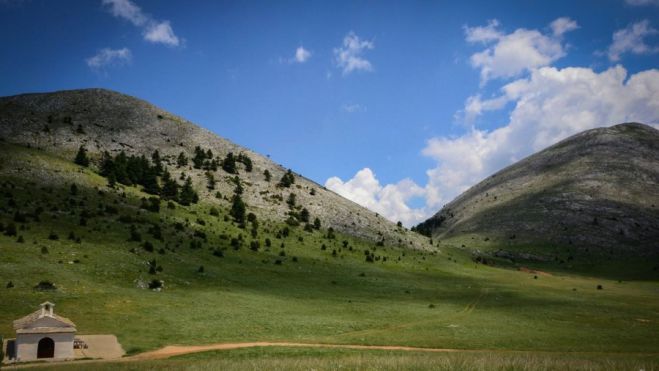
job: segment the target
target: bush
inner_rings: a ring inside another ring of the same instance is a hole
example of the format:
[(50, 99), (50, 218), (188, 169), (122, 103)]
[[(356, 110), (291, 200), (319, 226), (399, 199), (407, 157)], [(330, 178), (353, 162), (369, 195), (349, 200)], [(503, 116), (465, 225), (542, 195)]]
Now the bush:
[(4, 234), (7, 236), (15, 236), (17, 235), (17, 231), (16, 226), (14, 223), (10, 223), (6, 226)]
[(148, 284), (149, 289), (154, 290), (161, 290), (163, 287), (164, 289), (164, 282), (160, 280), (156, 279), (154, 279)]
[(217, 216), (215, 217), (219, 216), (219, 212), (217, 208), (213, 207), (212, 206), (209, 212), (210, 215), (213, 216)]
[(250, 249), (254, 251), (258, 251), (260, 247), (260, 242), (256, 240), (250, 242)]
[(597, 290), (602, 290), (603, 288), (603, 286), (601, 285), (597, 285)]
[(46, 280), (42, 280), (44, 281), (40, 281), (34, 288), (35, 290), (42, 291), (53, 291), (57, 289), (55, 285), (51, 282)]
[(143, 245), (144, 250), (148, 252), (154, 252), (154, 248), (153, 244), (149, 241), (145, 241)]
[(203, 264), (201, 267), (200, 265), (197, 271), (199, 273), (204, 273), (205, 270)]
[(48, 237), (49, 240), (58, 240), (59, 238), (57, 234), (55, 232), (51, 231)]
[(224, 257), (224, 254), (222, 250), (220, 249), (216, 249), (213, 251), (213, 255), (217, 257)]
[(12, 281), (10, 281), (6, 284), (6, 288), (9, 289), (14, 287), (14, 285)]

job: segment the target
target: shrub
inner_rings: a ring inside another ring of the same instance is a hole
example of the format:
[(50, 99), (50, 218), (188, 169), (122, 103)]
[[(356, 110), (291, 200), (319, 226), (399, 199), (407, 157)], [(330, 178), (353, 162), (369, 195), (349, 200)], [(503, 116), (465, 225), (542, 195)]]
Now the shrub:
[(265, 241), (265, 246), (267, 247), (271, 247), (271, 240), (268, 238), (266, 238)]
[(6, 288), (9, 289), (14, 287), (14, 285), (12, 281), (10, 281), (6, 284)]
[(78, 195), (78, 188), (76, 184), (74, 182), (70, 187), (70, 193), (73, 197), (74, 196)]
[(266, 182), (270, 182), (271, 178), (271, 174), (268, 169), (264, 170), (263, 174)]
[(224, 257), (224, 254), (222, 250), (220, 249), (216, 249), (213, 251), (213, 255), (217, 257)]
[(212, 206), (209, 212), (209, 213), (211, 216), (215, 216), (217, 217), (219, 216), (219, 212), (217, 208), (213, 207)]
[(250, 249), (254, 251), (258, 251), (260, 247), (260, 242), (256, 240), (250, 242)]
[(17, 235), (17, 231), (16, 226), (14, 223), (10, 223), (6, 226), (4, 234), (7, 236), (15, 236)]
[(143, 244), (143, 246), (144, 250), (148, 252), (152, 252), (154, 251), (154, 247), (152, 243), (149, 241), (145, 241)]
[(597, 285), (597, 290), (602, 290), (603, 288), (603, 286), (601, 285)]
[(49, 254), (49, 251), (47, 247), (46, 246), (42, 246), (41, 249), (41, 253), (44, 254)]
[(199, 273), (204, 273), (205, 270), (203, 265), (199, 266), (199, 267), (197, 271)]
[(34, 288), (35, 290), (40, 291), (53, 291), (57, 289), (55, 285), (51, 282), (46, 280), (43, 280), (38, 283)]
[(156, 279), (152, 279), (148, 286), (150, 290), (161, 290), (163, 287), (164, 289), (164, 282), (160, 280)]
[(59, 238), (57, 234), (55, 232), (51, 231), (48, 237), (49, 240), (58, 240)]

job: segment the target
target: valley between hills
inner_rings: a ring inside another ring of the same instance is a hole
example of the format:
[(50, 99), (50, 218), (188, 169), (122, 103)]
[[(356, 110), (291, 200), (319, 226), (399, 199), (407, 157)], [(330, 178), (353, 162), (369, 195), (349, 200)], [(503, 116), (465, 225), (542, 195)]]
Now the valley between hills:
[[(337, 369), (492, 369), (656, 369), (659, 365), (659, 131), (641, 124), (625, 124), (581, 133), (502, 170), (465, 192), (427, 221), (410, 230), (345, 199), (300, 174), (137, 98), (99, 88), (0, 98), (0, 334), (13, 338), (12, 321), (30, 312), (41, 302), (54, 301), (58, 312), (74, 321), (80, 334), (115, 334), (129, 357), (170, 345), (193, 346), (218, 343), (270, 342), (452, 349), (445, 353), (393, 350), (330, 348), (294, 346), (217, 350), (168, 358), (93, 364), (98, 369)], [(54, 369), (86, 369), (83, 362), (48, 366)]]

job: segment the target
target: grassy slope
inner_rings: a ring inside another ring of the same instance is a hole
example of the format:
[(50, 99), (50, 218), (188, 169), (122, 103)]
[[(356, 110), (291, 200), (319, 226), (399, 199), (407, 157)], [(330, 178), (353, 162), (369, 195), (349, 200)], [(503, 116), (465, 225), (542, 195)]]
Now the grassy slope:
[[(12, 337), (11, 321), (34, 310), (42, 300), (55, 301), (57, 312), (75, 321), (80, 333), (114, 333), (130, 353), (175, 343), (186, 344), (232, 341), (279, 340), (373, 344), (393, 344), (446, 348), (624, 352), (659, 352), (659, 298), (656, 281), (617, 281), (564, 274), (534, 278), (532, 274), (474, 264), (462, 250), (443, 246), (438, 254), (377, 247), (376, 254), (388, 256), (387, 262), (365, 263), (363, 250), (376, 247), (371, 243), (340, 235), (334, 240), (325, 240), (320, 232), (309, 233), (296, 228), (288, 239), (276, 239), (274, 232), (283, 226), (262, 220), (259, 227), (260, 252), (253, 252), (246, 246), (235, 252), (220, 235), (244, 235), (248, 244), (250, 233), (222, 220), (227, 211), (222, 209), (219, 217), (210, 216), (206, 204), (172, 210), (164, 206), (159, 214), (138, 209), (141, 193), (136, 188), (125, 187), (126, 197), (105, 188), (104, 179), (67, 161), (33, 150), (2, 144), (3, 159), (0, 168), (0, 221), (6, 226), (15, 215), (6, 195), (11, 194), (23, 212), (31, 213), (39, 206), (45, 207), (38, 223), (30, 218), (20, 232), (26, 243), (16, 243), (16, 237), (0, 236), (0, 333)], [(117, 222), (119, 215), (130, 215), (146, 223), (138, 223), (143, 239), (153, 241), (157, 250), (168, 245), (164, 255), (144, 251), (137, 242), (128, 242), (129, 224)], [(68, 186), (59, 188), (29, 183), (31, 169), (46, 170), (50, 177), (73, 179), (81, 190), (79, 196), (70, 196)], [(137, 288), (135, 280), (151, 280), (146, 262), (154, 257), (165, 270), (155, 277), (166, 281), (163, 293)], [(86, 228), (78, 225), (80, 210), (99, 210), (99, 205), (114, 205), (120, 213), (90, 217)], [(191, 231), (202, 230), (209, 236), (202, 249), (189, 249)], [(42, 279), (52, 280), (59, 289), (55, 292), (38, 292), (31, 288)], [(148, 223), (161, 223), (165, 242), (155, 241), (147, 232)], [(225, 248), (225, 258), (212, 256), (212, 248)], [(175, 232), (174, 222), (188, 223), (184, 232)], [(67, 239), (70, 231), (81, 237), (81, 245)], [(263, 247), (266, 236), (274, 242), (270, 250)], [(342, 241), (347, 240), (354, 250), (341, 249)], [(51, 231), (60, 235), (57, 241), (47, 239)], [(206, 268), (204, 274), (196, 271), (201, 264)], [(11, 279), (15, 288), (3, 287)], [(283, 265), (274, 265), (275, 259), (283, 259)], [(206, 227), (196, 223), (197, 219), (205, 220)], [(93, 187), (106, 191), (102, 196)], [(49, 254), (40, 252), (45, 245)], [(68, 206), (73, 198), (77, 206)], [(283, 249), (287, 257), (278, 257)], [(600, 283), (605, 290), (595, 290)]]

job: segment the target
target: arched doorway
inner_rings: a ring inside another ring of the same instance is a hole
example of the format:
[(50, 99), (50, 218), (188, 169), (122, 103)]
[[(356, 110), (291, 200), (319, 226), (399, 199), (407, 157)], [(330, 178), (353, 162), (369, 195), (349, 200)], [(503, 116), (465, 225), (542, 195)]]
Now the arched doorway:
[(54, 356), (55, 345), (54, 341), (50, 338), (49, 337), (45, 337), (40, 340), (38, 344), (37, 357), (38, 358), (53, 358)]

